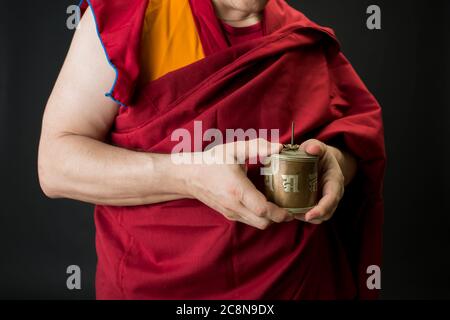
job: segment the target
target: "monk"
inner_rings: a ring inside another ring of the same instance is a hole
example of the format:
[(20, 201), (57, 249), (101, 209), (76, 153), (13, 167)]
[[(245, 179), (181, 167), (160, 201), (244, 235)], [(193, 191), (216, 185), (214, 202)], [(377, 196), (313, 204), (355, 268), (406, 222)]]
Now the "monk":
[[(99, 299), (368, 299), (378, 297), (378, 291), (366, 285), (368, 267), (381, 264), (382, 188), (385, 158), (381, 109), (340, 51), (339, 44), (332, 30), (316, 24), (281, 0), (93, 0), (81, 2), (84, 14), (45, 110), (38, 159), (40, 184), (49, 198), (68, 198), (95, 204), (96, 244), (98, 259), (95, 290)], [(210, 148), (203, 141), (200, 149), (183, 153), (189, 157), (199, 154), (249, 159), (278, 153), (290, 139), (290, 123), (296, 122), (295, 138), (306, 152), (319, 157), (321, 197), (317, 205), (305, 214), (294, 215), (265, 199), (259, 183), (260, 165), (243, 166), (240, 162), (174, 163), (172, 154), (177, 142), (172, 133), (180, 128), (194, 133), (194, 123), (202, 122), (204, 130), (251, 129), (280, 130), (279, 141), (263, 138), (228, 141)]]

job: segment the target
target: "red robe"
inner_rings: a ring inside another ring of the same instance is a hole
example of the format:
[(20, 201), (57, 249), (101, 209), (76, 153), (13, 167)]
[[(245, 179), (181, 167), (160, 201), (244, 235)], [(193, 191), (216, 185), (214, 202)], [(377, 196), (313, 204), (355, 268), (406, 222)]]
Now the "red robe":
[[(142, 88), (136, 86), (139, 70), (139, 44), (142, 21), (147, 4), (146, 0), (91, 0), (91, 4), (108, 58), (117, 71), (118, 77), (109, 95), (123, 105), (110, 136), (112, 144), (129, 149), (168, 154), (178, 142), (170, 139), (173, 130), (184, 128), (193, 133), (193, 121), (203, 121), (203, 129), (218, 128), (223, 132), (227, 129), (280, 129), (281, 142), (289, 142), (291, 120), (296, 122), (295, 138), (297, 142), (315, 138), (351, 152), (358, 160), (358, 174), (346, 189), (345, 195), (332, 219), (321, 225), (313, 225), (297, 221), (272, 225), (265, 232), (237, 222), (228, 221), (217, 212), (196, 200), (181, 200), (135, 207), (96, 206), (95, 215), (98, 262), (96, 283), (97, 299), (363, 299), (378, 297), (378, 290), (369, 290), (366, 285), (368, 266), (381, 264), (381, 249), (383, 210), (382, 189), (385, 161), (381, 109), (341, 52), (333, 31), (319, 26), (281, 0), (270, 0), (264, 14), (265, 37), (229, 48), (218, 34), (220, 27), (217, 20), (204, 18), (211, 15), (211, 7), (203, 0), (192, 0), (191, 4), (206, 55), (205, 59), (170, 73)], [(250, 169), (249, 176), (260, 188), (259, 171), (256, 166)]]

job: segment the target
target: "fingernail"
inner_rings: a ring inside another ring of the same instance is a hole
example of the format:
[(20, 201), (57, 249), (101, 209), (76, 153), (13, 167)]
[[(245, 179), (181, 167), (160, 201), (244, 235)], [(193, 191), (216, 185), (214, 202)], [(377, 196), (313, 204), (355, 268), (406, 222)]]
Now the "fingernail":
[(308, 222), (318, 218), (319, 216), (320, 218), (320, 214), (318, 213), (313, 213), (309, 214), (306, 218), (306, 219)]

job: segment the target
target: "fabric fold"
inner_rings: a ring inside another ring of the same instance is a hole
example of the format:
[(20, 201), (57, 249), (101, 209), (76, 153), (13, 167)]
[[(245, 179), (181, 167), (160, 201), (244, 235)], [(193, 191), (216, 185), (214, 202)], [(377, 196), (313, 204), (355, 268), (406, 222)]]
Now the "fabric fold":
[[(193, 138), (196, 122), (201, 122), (203, 130), (214, 128), (225, 134), (227, 129), (279, 130), (281, 142), (286, 143), (290, 140), (290, 123), (296, 121), (295, 139), (298, 143), (312, 137), (341, 148), (357, 156), (359, 168), (357, 176), (346, 189), (346, 193), (332, 220), (318, 226), (297, 221), (274, 225), (264, 231), (227, 220), (217, 212), (196, 200), (188, 199), (135, 207), (96, 206), (97, 249), (98, 253), (97, 297), (101, 299), (133, 298), (144, 299), (373, 299), (379, 293), (366, 287), (367, 267), (381, 264), (381, 244), (383, 208), (382, 189), (385, 161), (381, 107), (362, 82), (342, 53), (332, 30), (318, 26), (280, 0), (270, 0), (266, 9), (264, 21), (267, 34), (262, 38), (232, 47), (212, 46), (205, 59), (167, 74), (136, 91), (133, 85), (139, 72), (136, 57), (140, 16), (145, 10), (145, 1), (91, 1), (98, 18), (99, 30), (112, 63), (117, 66), (119, 76), (112, 95), (130, 106), (120, 110), (110, 137), (112, 144), (128, 149), (169, 154), (179, 142), (170, 137), (176, 129), (185, 129)], [(262, 178), (257, 165), (249, 168), (248, 176), (258, 188), (262, 188)], [(107, 10), (115, 16), (122, 12), (127, 19), (105, 22)], [(191, 0), (193, 14), (198, 16), (201, 11)], [(120, 33), (128, 38), (119, 40), (112, 35)], [(202, 148), (206, 147), (211, 141), (201, 141)]]

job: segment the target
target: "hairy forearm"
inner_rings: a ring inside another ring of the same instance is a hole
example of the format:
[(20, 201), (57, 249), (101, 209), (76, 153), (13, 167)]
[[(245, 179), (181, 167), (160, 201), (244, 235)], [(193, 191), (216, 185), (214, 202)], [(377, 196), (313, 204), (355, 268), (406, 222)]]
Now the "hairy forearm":
[(338, 162), (344, 177), (344, 184), (347, 185), (352, 181), (357, 171), (357, 162), (354, 156), (347, 152), (343, 151), (331, 146), (328, 146), (334, 155)]
[(183, 187), (185, 183), (180, 173), (182, 169), (180, 165), (173, 164), (169, 155), (138, 152), (132, 151), (109, 145), (91, 138), (77, 135), (68, 134), (56, 138), (50, 139), (41, 144), (39, 159), (39, 169), (42, 188), (47, 195), (53, 198), (68, 198), (95, 204), (125, 206), (130, 206), (156, 203), (184, 198), (188, 198)]

